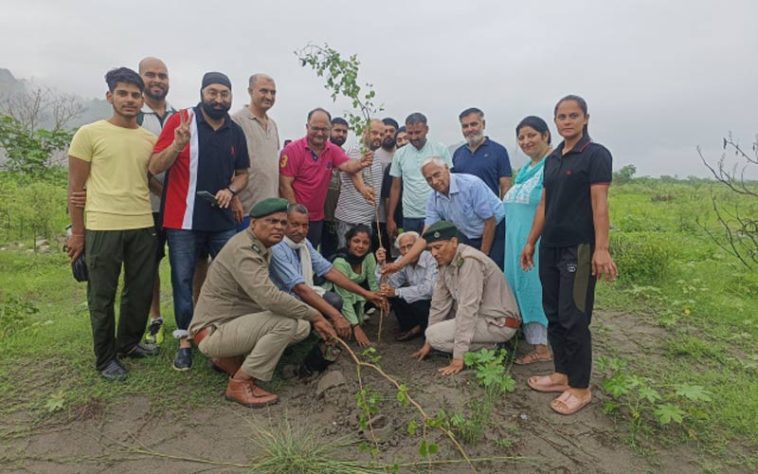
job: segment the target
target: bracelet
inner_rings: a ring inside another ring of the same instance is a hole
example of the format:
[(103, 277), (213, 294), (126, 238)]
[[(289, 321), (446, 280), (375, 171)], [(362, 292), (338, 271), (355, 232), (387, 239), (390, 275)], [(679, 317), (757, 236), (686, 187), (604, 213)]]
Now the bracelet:
[(238, 192), (233, 189), (231, 185), (230, 185), (226, 187), (227, 190), (232, 193), (233, 196), (236, 196)]

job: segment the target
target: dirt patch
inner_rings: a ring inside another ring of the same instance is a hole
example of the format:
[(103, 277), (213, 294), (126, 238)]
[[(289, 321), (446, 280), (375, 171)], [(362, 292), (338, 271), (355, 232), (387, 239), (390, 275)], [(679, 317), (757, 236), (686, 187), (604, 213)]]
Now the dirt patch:
[[(269, 426), (287, 418), (294, 426), (312, 426), (323, 439), (342, 442), (347, 438), (360, 439), (355, 395), (359, 388), (353, 363), (343, 355), (329, 370), (341, 372), (345, 382), (328, 386), (318, 398), (319, 377), (307, 381), (291, 380), (278, 387), (282, 403), (262, 410), (249, 410), (222, 400), (225, 378), (218, 376), (218, 397), (209, 399), (202, 409), (181, 407), (156, 415), (147, 397), (130, 397), (105, 405), (96, 402), (72, 412), (67, 422), (40, 426), (23, 412), (1, 421), (0, 471), (45, 473), (104, 472), (111, 474), (149, 471), (167, 473), (242, 472), (246, 469), (231, 464), (245, 465), (255, 453), (250, 438), (256, 427)], [(602, 394), (595, 389), (596, 398), (589, 408), (572, 417), (562, 417), (549, 410), (551, 395), (533, 392), (524, 385), (529, 375), (551, 372), (550, 362), (523, 367), (514, 366), (513, 374), (518, 383), (516, 391), (502, 398), (496, 405), (491, 426), (481, 442), (466, 448), (471, 457), (520, 456), (526, 460), (510, 464), (479, 464), (480, 472), (524, 472), (565, 473), (582, 472), (615, 473), (656, 472), (687, 473), (699, 471), (700, 454), (686, 446), (642, 457), (627, 447), (624, 430), (601, 412)], [(446, 358), (436, 357), (420, 363), (409, 357), (421, 342), (396, 343), (393, 338), (394, 318), (387, 318), (381, 344), (377, 346), (383, 368), (408, 385), (410, 394), (431, 414), (442, 408), (449, 413), (467, 411), (467, 402), (481, 397), (481, 390), (466, 372), (456, 377), (441, 377), (436, 369), (447, 364)], [(619, 313), (599, 313), (593, 323), (596, 356), (609, 352), (624, 356), (662, 357), (663, 330), (645, 323), (631, 315)], [(379, 458), (385, 462), (417, 461), (420, 436), (409, 436), (405, 426), (418, 414), (397, 404), (393, 387), (371, 371), (364, 370), (364, 386), (381, 393), (383, 424)], [(458, 458), (450, 444), (436, 433), (429, 437), (441, 446), (437, 459)], [(469, 472), (463, 464), (435, 467), (434, 472)], [(368, 459), (367, 454), (356, 447), (343, 451), (346, 458)], [(378, 325), (376, 318), (368, 323), (367, 333), (375, 339)], [(193, 370), (209, 370), (203, 363)]]

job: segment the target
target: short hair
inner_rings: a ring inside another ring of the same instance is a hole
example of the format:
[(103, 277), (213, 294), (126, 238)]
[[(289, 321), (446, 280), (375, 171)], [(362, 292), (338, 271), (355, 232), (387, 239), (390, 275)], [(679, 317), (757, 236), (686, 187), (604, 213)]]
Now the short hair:
[(417, 112), (411, 114), (406, 118), (405, 123), (406, 126), (410, 125), (421, 124), (427, 125), (427, 118), (424, 114)]
[(405, 126), (401, 126), (397, 129), (397, 133), (407, 133), (406, 128)]
[(382, 118), (382, 123), (386, 126), (391, 126), (395, 128), (395, 130), (399, 130), (399, 125), (397, 121), (392, 118), (388, 117), (383, 119)]
[(422, 169), (426, 166), (430, 164), (433, 164), (449, 168), (449, 166), (441, 157), (437, 156), (431, 156), (427, 158), (421, 163), (420, 169)]
[(394, 244), (395, 248), (399, 249), (400, 247), (400, 242), (402, 238), (407, 237), (413, 237), (415, 242), (420, 236), (419, 232), (413, 231), (405, 231), (397, 236), (394, 242)]
[(297, 213), (302, 214), (308, 216), (309, 212), (307, 208), (302, 204), (298, 203), (290, 203), (287, 209), (287, 214), (288, 216), (294, 213)]
[(480, 109), (475, 107), (471, 107), (464, 110), (458, 115), (459, 121), (470, 114), (477, 113), (482, 120), (484, 117), (484, 112)]
[(344, 118), (340, 117), (336, 117), (332, 119), (331, 118), (331, 123), (333, 126), (336, 125), (342, 125), (349, 128), (349, 124), (348, 123)]
[(313, 114), (318, 113), (316, 112), (321, 112), (327, 115), (328, 118), (331, 122), (331, 114), (326, 110), (322, 108), (318, 107), (308, 112), (307, 117), (307, 121), (310, 121)]
[(249, 87), (254, 87), (255, 83), (260, 79), (269, 79), (273, 81), (273, 78), (272, 78), (268, 75), (264, 73), (254, 73), (256, 74), (252, 74), (249, 78)]
[(119, 68), (111, 69), (106, 73), (105, 78), (107, 84), (110, 92), (113, 92), (118, 82), (132, 84), (139, 88), (140, 92), (144, 92), (144, 82), (139, 74), (133, 70), (125, 67), (121, 67)]

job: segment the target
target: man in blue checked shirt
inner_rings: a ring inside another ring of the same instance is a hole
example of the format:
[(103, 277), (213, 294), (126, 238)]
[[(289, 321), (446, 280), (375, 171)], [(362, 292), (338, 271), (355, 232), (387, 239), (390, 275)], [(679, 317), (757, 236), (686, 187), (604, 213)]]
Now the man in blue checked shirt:
[[(423, 251), (420, 255), (410, 260), (408, 265), (398, 272), (391, 275), (380, 287), (380, 294), (388, 298), (399, 324), (400, 332), (396, 337), (397, 341), (407, 341), (423, 335), (427, 326), (432, 296), (437, 276), (437, 263), (429, 251)], [(399, 235), (395, 242), (395, 246), (404, 257), (409, 252), (420, 237), (416, 231), (408, 231)], [(381, 273), (380, 265), (386, 262), (387, 251), (383, 248), (379, 248), (376, 253), (376, 258), (378, 265), (376, 269), (377, 273)]]
[[(502, 270), (504, 266), (504, 246), (505, 232), (504, 209), (500, 200), (479, 177), (466, 174), (452, 174), (447, 163), (439, 158), (433, 157), (425, 160), (421, 166), (421, 172), (433, 191), (427, 199), (426, 213), (424, 229), (439, 221), (445, 220), (454, 223), (460, 233), (459, 242), (473, 247), (488, 255)], [(402, 268), (419, 255), (426, 247), (426, 241), (420, 237), (417, 242), (407, 255), (392, 263), (385, 266), (383, 270), (384, 274), (394, 273)]]

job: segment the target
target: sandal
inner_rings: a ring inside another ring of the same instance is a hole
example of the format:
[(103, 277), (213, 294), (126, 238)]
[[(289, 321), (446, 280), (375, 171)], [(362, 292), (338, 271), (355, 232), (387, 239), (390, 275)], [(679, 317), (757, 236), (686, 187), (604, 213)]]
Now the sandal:
[(550, 403), (551, 408), (556, 412), (563, 415), (572, 415), (579, 411), (591, 402), (592, 398), (591, 393), (586, 400), (580, 399), (568, 390), (564, 392)]
[(514, 360), (515, 365), (527, 365), (539, 362), (546, 362), (554, 360), (550, 352), (541, 354), (536, 351), (533, 351)]
[(527, 385), (532, 389), (539, 392), (565, 392), (569, 389), (568, 385), (564, 384), (558, 384), (551, 381), (550, 376), (544, 375), (546, 376), (532, 376), (527, 379)]

